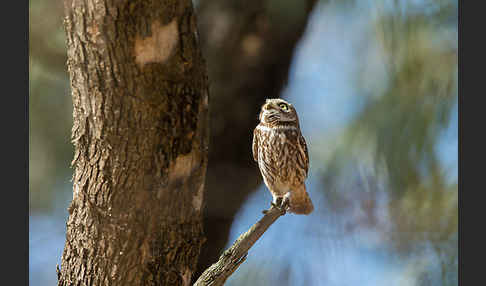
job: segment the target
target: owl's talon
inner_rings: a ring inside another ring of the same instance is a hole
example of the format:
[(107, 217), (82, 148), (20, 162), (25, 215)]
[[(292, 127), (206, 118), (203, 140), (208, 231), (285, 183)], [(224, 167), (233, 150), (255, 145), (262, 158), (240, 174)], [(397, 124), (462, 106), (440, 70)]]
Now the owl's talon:
[(289, 201), (289, 197), (285, 196), (282, 201), (280, 207), (281, 209), (288, 210), (290, 207)]
[(282, 197), (276, 197), (278, 198), (273, 198), (275, 199), (271, 202), (271, 206), (270, 209), (261, 211), (263, 214), (267, 214), (271, 208), (275, 208), (281, 211), (281, 212), (283, 216), (286, 212), (286, 209), (282, 207), (282, 204), (284, 200)]
[(271, 203), (271, 207), (280, 208), (282, 201), (282, 197), (278, 197), (274, 199)]
[(267, 214), (269, 210), (272, 208), (279, 208), (279, 205), (274, 201), (272, 201), (271, 204), (270, 209), (266, 210), (263, 210), (262, 212), (263, 214)]

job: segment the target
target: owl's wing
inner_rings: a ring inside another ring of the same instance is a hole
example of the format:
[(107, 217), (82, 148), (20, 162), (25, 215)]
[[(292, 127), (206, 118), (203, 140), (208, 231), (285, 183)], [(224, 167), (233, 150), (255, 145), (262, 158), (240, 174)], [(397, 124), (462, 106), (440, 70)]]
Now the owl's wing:
[(253, 157), (255, 162), (258, 162), (258, 133), (257, 135), (258, 130), (256, 127), (253, 132), (253, 141), (252, 145)]
[(306, 176), (306, 178), (308, 174), (309, 162), (308, 150), (307, 147), (306, 142), (303, 136), (301, 134), (298, 138), (298, 142), (299, 156), (301, 156), (301, 162), (304, 162), (304, 168)]

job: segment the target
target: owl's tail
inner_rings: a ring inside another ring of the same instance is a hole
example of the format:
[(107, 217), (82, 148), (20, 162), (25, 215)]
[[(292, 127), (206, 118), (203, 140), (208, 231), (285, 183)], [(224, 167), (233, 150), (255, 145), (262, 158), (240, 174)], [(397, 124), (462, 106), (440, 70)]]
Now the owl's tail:
[(310, 197), (306, 191), (305, 185), (303, 184), (300, 188), (293, 191), (290, 198), (290, 206), (289, 211), (296, 214), (302, 214), (307, 215), (311, 213), (314, 209), (314, 207)]

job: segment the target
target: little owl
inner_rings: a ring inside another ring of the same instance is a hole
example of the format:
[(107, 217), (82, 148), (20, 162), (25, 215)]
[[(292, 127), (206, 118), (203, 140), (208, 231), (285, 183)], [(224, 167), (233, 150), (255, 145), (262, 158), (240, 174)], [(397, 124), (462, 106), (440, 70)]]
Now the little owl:
[(267, 99), (265, 104), (261, 107), (261, 111), (259, 117), (260, 122), (254, 130), (253, 142), (252, 147), (254, 160), (257, 162), (265, 184), (271, 193), (273, 197), (272, 205), (296, 214), (310, 214), (314, 209), (313, 204), (306, 190), (304, 181), (307, 177), (309, 165), (309, 160), (307, 148), (305, 140), (301, 133), (297, 113), (294, 107), (289, 103), (281, 99)]

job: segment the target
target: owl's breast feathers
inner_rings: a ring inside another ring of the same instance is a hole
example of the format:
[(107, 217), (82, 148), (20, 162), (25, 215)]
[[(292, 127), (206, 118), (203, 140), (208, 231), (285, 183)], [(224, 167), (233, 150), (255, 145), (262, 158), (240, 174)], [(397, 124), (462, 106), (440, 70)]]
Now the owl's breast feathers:
[(307, 148), (305, 140), (297, 126), (287, 125), (270, 127), (260, 123), (254, 130), (253, 145), (252, 147), (254, 160), (258, 162), (259, 167), (266, 182), (270, 184), (278, 182), (288, 185), (297, 186), (303, 184), (307, 176), (309, 164), (309, 160)]

